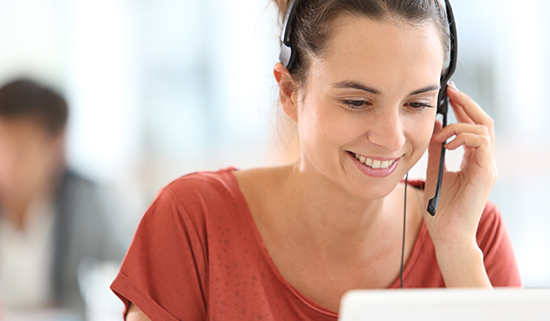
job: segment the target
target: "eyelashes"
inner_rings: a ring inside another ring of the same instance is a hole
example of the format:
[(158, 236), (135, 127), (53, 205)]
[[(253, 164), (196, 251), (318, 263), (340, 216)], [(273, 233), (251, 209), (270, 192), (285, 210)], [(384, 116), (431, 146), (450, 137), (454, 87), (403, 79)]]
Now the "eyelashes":
[(426, 103), (414, 102), (412, 102), (407, 104), (408, 105), (415, 109), (431, 108), (435, 108), (435, 106), (430, 105)]
[(372, 106), (372, 103), (362, 100), (343, 100), (342, 102), (351, 109), (355, 109), (357, 110), (361, 109), (365, 107)]
[[(349, 109), (355, 111), (360, 111), (368, 108), (374, 105), (371, 102), (366, 100), (361, 100), (345, 99), (341, 102)], [(419, 111), (430, 108), (435, 108), (435, 106), (433, 106), (427, 103), (417, 102), (410, 102), (405, 104), (406, 107), (407, 105), (411, 109), (415, 111)]]

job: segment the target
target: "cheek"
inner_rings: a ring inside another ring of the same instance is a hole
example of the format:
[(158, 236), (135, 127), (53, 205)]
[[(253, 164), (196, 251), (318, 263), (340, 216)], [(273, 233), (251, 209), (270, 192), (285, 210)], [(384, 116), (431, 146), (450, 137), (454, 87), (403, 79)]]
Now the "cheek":
[(346, 120), (337, 112), (337, 108), (325, 102), (312, 101), (303, 107), (303, 110), (301, 111), (298, 126), (300, 138), (304, 152), (308, 154), (312, 154), (318, 157), (331, 157), (325, 154), (328, 153), (332, 154), (346, 141)]
[(415, 153), (423, 154), (428, 147), (432, 136), (435, 123), (435, 115), (424, 117), (420, 120), (414, 122), (408, 129), (411, 145), (412, 143)]

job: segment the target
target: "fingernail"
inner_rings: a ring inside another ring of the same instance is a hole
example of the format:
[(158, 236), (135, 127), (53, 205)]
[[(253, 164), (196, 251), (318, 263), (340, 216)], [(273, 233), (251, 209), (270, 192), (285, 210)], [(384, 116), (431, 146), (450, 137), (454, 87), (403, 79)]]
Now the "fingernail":
[(454, 81), (451, 81), (449, 84), (450, 87), (457, 91), (459, 91), (458, 87), (457, 89), (455, 82), (454, 84)]

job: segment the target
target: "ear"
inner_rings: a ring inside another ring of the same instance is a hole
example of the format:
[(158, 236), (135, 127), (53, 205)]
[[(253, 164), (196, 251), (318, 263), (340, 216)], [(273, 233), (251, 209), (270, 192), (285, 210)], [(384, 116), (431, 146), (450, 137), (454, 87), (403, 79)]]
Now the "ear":
[(291, 76), (289, 72), (281, 63), (277, 63), (274, 67), (274, 70), (273, 70), (275, 78), (279, 85), (279, 97), (281, 105), (286, 115), (296, 123), (297, 122), (298, 110), (297, 102), (298, 92), (297, 93), (298, 85), (294, 81)]

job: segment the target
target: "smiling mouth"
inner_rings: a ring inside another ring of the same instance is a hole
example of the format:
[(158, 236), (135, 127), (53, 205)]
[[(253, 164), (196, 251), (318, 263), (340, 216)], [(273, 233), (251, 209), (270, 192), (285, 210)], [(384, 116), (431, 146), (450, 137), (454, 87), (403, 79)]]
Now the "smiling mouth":
[(382, 161), (378, 160), (374, 160), (370, 158), (351, 152), (348, 152), (360, 162), (368, 167), (375, 169), (386, 169), (393, 165), (397, 160), (396, 159), (392, 160), (386, 160)]

